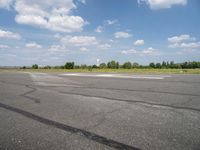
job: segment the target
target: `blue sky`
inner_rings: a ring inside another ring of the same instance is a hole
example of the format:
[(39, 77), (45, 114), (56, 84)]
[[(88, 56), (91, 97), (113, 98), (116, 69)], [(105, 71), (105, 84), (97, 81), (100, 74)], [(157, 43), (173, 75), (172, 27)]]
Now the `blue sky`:
[(177, 62), (190, 61), (200, 61), (200, 0), (106, 0), (24, 0), (0, 0), (0, 65), (30, 65), (36, 63), (40, 65), (62, 65), (67, 61), (74, 61), (79, 64), (95, 64), (98, 58), (102, 62), (106, 62), (114, 59), (122, 63), (126, 61), (137, 62), (141, 64), (147, 64), (150, 62), (173, 61)]

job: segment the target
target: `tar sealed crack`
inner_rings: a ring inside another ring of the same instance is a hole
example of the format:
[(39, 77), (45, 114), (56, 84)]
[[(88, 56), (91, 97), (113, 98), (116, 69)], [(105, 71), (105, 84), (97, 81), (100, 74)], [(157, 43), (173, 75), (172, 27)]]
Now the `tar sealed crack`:
[(36, 103), (40, 103), (40, 99), (39, 99), (32, 97), (28, 96), (29, 94), (34, 93), (37, 89), (33, 87), (32, 87), (29, 85), (25, 85), (26, 87), (30, 89), (31, 90), (20, 95), (21, 96), (31, 100), (35, 102)]

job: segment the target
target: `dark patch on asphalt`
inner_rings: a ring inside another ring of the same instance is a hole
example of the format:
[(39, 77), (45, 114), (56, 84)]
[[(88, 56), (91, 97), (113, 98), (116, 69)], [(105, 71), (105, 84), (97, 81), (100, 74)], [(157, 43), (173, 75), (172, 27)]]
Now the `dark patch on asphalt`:
[(18, 108), (13, 107), (2, 103), (0, 103), (0, 107), (14, 112), (22, 115), (26, 117), (34, 120), (47, 125), (52, 126), (65, 131), (72, 133), (79, 133), (83, 136), (88, 139), (99, 143), (102, 144), (109, 146), (109, 147), (121, 150), (141, 150), (141, 149), (134, 147), (118, 142), (111, 139), (109, 139), (100, 135), (98, 135), (94, 133), (81, 129), (66, 125), (52, 120), (47, 119), (37, 115), (31, 113), (20, 109)]

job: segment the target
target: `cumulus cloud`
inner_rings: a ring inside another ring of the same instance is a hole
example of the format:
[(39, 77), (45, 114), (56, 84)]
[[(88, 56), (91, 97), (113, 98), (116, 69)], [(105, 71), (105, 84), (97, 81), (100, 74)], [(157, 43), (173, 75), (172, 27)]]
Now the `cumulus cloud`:
[(106, 43), (107, 44), (102, 44), (98, 46), (100, 49), (107, 49), (111, 48), (111, 45)]
[(138, 4), (146, 3), (151, 9), (165, 9), (170, 8), (174, 5), (179, 5), (183, 6), (187, 4), (187, 0), (137, 0)]
[[(0, 3), (0, 7), (10, 7), (11, 3), (13, 7), (16, 10), (17, 14), (15, 18), (15, 21), (20, 24), (24, 24), (47, 29), (54, 31), (65, 32), (77, 32), (82, 30), (84, 25), (87, 24), (87, 20), (86, 22), (82, 17), (78, 16), (72, 15), (72, 10), (76, 9), (76, 5), (74, 4), (73, 0), (21, 0), (13, 0), (14, 2), (12, 3), (11, 0), (1, 0)], [(84, 2), (84, 0), (81, 1)]]
[(115, 19), (116, 20), (108, 20), (106, 21), (108, 25), (112, 25), (117, 23), (119, 21)]
[(139, 46), (144, 45), (144, 40), (136, 40), (134, 43), (135, 46)]
[(54, 38), (59, 39), (63, 36), (58, 33), (54, 35)]
[(0, 38), (13, 39), (17, 39), (18, 41), (21, 37), (19, 34), (8, 31), (5, 31), (0, 29)]
[(185, 34), (183, 34), (179, 36), (175, 36), (168, 38), (168, 41), (171, 43), (179, 43), (185, 41), (190, 41), (197, 40), (195, 38), (190, 36), (191, 35)]
[(143, 50), (140, 50), (131, 49), (127, 50), (124, 50), (120, 53), (125, 54), (132, 54), (140, 56), (150, 56), (159, 55), (159, 54), (156, 49), (155, 49), (151, 47), (148, 48)]
[(192, 55), (190, 54), (200, 55), (200, 52), (195, 49), (183, 49), (178, 51), (177, 50), (176, 54), (181, 55), (189, 55), (187, 54)]
[(200, 48), (200, 42), (192, 42), (186, 43), (182, 42), (184, 43), (178, 43), (170, 44), (169, 47), (172, 48), (178, 48), (189, 49), (193, 49)]
[(10, 47), (7, 45), (1, 45), (0, 43), (0, 49), (6, 49)]
[(95, 32), (100, 33), (102, 32), (103, 28), (102, 26), (98, 26), (95, 30)]
[(30, 42), (32, 43), (27, 43), (25, 46), (28, 48), (35, 49), (39, 49), (43, 47), (35, 42)]
[(170, 43), (168, 47), (173, 48), (188, 49), (192, 50), (191, 51), (195, 49), (200, 48), (200, 42), (196, 42), (196, 38), (195, 37), (191, 37), (191, 36), (187, 34), (182, 34), (184, 35), (176, 36), (175, 36), (168, 38), (169, 43)]
[(90, 46), (98, 44), (97, 39), (96, 41), (96, 37), (92, 36), (66, 36), (62, 38), (61, 39), (61, 43), (65, 44), (63, 45), (78, 46)]
[(89, 51), (86, 47), (82, 47), (81, 46), (80, 51), (85, 52)]
[(13, 2), (13, 0), (0, 0), (0, 8), (3, 8), (10, 9), (10, 7)]
[(64, 52), (68, 51), (65, 46), (61, 45), (51, 45), (49, 49), (48, 50), (48, 51), (53, 52)]
[(86, 4), (86, 0), (80, 0), (78, 1), (84, 4)]
[(115, 38), (127, 38), (132, 37), (132, 35), (126, 32), (117, 32), (114, 34)]

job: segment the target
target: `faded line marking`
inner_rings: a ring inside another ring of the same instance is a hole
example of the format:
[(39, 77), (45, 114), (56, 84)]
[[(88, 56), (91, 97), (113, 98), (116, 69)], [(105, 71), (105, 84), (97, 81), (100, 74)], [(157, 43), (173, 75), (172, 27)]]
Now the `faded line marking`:
[[(118, 74), (93, 74), (95, 75), (87, 74), (80, 74), (76, 73), (78, 74), (62, 74), (60, 75), (67, 76), (71, 76), (86, 77), (103, 77), (118, 78), (123, 78), (138, 79), (156, 79), (160, 80), (165, 78), (167, 76), (133, 76), (135, 75), (131, 76), (127, 76)], [(169, 77), (168, 75), (167, 77)]]

